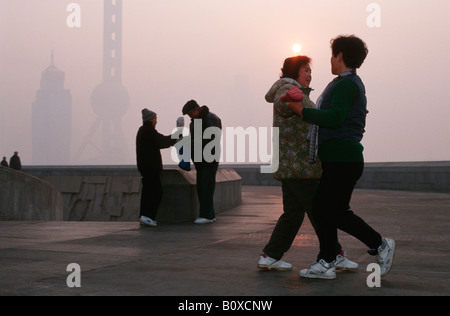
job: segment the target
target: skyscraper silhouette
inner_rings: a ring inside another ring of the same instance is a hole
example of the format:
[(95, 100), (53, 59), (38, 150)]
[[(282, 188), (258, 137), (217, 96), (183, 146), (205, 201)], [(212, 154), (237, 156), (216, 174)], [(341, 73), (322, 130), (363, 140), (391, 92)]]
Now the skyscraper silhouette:
[(71, 144), (71, 95), (70, 90), (64, 88), (64, 80), (65, 76), (64, 72), (57, 68), (54, 64), (53, 51), (52, 53), (50, 66), (45, 69), (42, 73), (40, 84), (40, 88), (36, 94), (36, 99), (32, 106), (32, 160), (33, 164), (70, 164), (71, 156), (70, 148)]
[[(129, 103), (129, 95), (127, 90), (122, 84), (122, 0), (104, 0), (104, 24), (103, 47), (103, 80), (93, 91), (91, 97), (91, 105), (97, 117), (93, 125), (84, 140), (77, 155), (76, 160), (78, 160), (88, 145), (91, 145), (97, 152), (97, 156), (94, 160), (95, 163), (119, 163), (124, 161), (129, 155), (124, 135), (121, 126), (121, 119), (128, 109)], [(100, 128), (100, 141), (96, 143), (94, 136)]]

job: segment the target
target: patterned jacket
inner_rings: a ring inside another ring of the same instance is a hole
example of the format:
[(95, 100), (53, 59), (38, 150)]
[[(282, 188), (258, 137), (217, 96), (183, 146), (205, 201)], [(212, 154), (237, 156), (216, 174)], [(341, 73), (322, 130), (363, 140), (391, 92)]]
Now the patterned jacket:
[(273, 104), (273, 127), (279, 127), (279, 144), (274, 138), (274, 146), (279, 146), (279, 168), (274, 174), (274, 178), (279, 180), (286, 179), (320, 179), (321, 171), (320, 161), (313, 164), (308, 163), (309, 149), (309, 141), (306, 139), (309, 131), (309, 123), (303, 121), (301, 117), (296, 114), (289, 108), (288, 103), (280, 101), (280, 98), (294, 85), (298, 86), (304, 94), (304, 98), (303, 103), (305, 107), (314, 108), (314, 103), (310, 100), (309, 95), (311, 89), (302, 87), (295, 79), (283, 78), (274, 83), (274, 84), (265, 96), (266, 101)]

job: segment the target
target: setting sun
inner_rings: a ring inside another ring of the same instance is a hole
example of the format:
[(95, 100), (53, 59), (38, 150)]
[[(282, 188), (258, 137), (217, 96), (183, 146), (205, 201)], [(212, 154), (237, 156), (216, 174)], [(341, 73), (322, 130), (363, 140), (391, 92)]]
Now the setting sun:
[(292, 48), (293, 52), (297, 54), (299, 54), (300, 53), (302, 48), (300, 44), (296, 43), (298, 44), (294, 44)]

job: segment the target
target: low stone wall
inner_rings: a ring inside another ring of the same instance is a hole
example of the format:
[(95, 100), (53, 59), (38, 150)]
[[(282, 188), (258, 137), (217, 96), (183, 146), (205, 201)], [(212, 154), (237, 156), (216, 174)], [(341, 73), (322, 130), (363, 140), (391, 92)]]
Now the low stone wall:
[(63, 209), (64, 211), (63, 220), (68, 221), (129, 221), (137, 219), (137, 213), (139, 209), (139, 201), (141, 185), (141, 179), (136, 177), (120, 177), (98, 176), (50, 176), (42, 179), (51, 183), (60, 190), (63, 196)]
[[(408, 191), (429, 192), (450, 193), (450, 161), (432, 161), (430, 162), (398, 162), (376, 163), (366, 163), (363, 175), (357, 184), (357, 188), (366, 189), (397, 190)], [(229, 165), (228, 167), (232, 168), (237, 171), (242, 178), (242, 185), (260, 185), (277, 186), (282, 185), (280, 181), (274, 179), (272, 174), (268, 174), (260, 173), (260, 165)]]
[[(196, 171), (194, 170), (188, 172), (179, 169), (173, 170), (167, 169), (163, 171), (162, 181), (163, 187), (163, 197), (158, 213), (157, 220), (170, 222), (177, 221), (189, 221), (199, 217), (199, 204), (196, 187)], [(241, 177), (232, 169), (218, 169), (216, 177), (216, 184), (214, 198), (214, 206), (216, 214), (235, 207), (241, 204), (242, 198)]]
[(401, 162), (379, 163), (366, 163), (363, 175), (358, 182), (357, 187), (367, 189), (397, 190), (408, 191), (431, 192), (450, 193), (450, 161), (438, 161), (434, 162)]
[[(137, 220), (140, 200), (141, 178), (135, 166), (51, 166), (39, 167), (24, 167), (24, 172), (46, 180), (54, 185), (48, 187), (51, 193), (39, 191), (33, 192), (34, 185), (44, 185), (42, 181), (33, 177), (13, 178), (15, 171), (3, 167), (0, 190), (0, 219), (33, 220), (47, 220), (52, 219), (81, 220), (130, 221)], [(382, 163), (366, 163), (364, 173), (356, 188), (367, 189), (401, 190), (450, 193), (450, 160), (441, 162), (404, 162)], [(188, 172), (183, 171), (174, 166), (166, 166), (163, 175), (163, 199), (157, 220), (168, 221), (179, 221), (190, 220), (198, 216), (198, 202), (195, 185), (195, 170)], [(269, 185), (279, 186), (280, 182), (274, 179), (272, 174), (260, 173), (260, 165), (222, 165), (218, 172), (215, 199), (217, 213), (241, 204), (241, 185)], [(63, 194), (64, 213), (51, 215), (59, 206), (51, 208), (47, 203), (54, 200), (56, 205), (60, 205), (55, 189), (56, 186)], [(27, 198), (18, 198), (15, 194), (21, 194)], [(10, 215), (21, 210), (25, 213)]]
[[(51, 183), (62, 192), (64, 201), (64, 220), (75, 221), (138, 221), (142, 183), (140, 176), (135, 167), (129, 166), (68, 166), (50, 167), (29, 167), (24, 170)], [(156, 220), (170, 222), (194, 220), (198, 215), (199, 206), (196, 189), (196, 173), (195, 169), (189, 172), (176, 168), (162, 170), (163, 197)], [(241, 178), (234, 170), (219, 168), (216, 178), (216, 187), (214, 199), (216, 213), (238, 206), (242, 202), (241, 187)]]
[(5, 221), (43, 221), (54, 220), (58, 221), (63, 219), (63, 199), (61, 193), (52, 185), (40, 179), (9, 168), (0, 167), (0, 220)]

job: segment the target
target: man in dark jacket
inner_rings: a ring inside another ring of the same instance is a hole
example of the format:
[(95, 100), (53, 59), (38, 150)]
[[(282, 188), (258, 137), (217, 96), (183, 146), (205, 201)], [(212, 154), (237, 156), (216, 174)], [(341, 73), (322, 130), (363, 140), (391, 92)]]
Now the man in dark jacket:
[(171, 138), (171, 135), (165, 136), (157, 132), (155, 128), (157, 121), (157, 117), (156, 113), (144, 108), (142, 112), (143, 125), (139, 129), (136, 140), (137, 167), (142, 176), (142, 188), (140, 210), (140, 221), (143, 225), (150, 226), (157, 226), (156, 217), (159, 206), (161, 202), (163, 193), (160, 175), (163, 168), (160, 149), (167, 148), (174, 145), (179, 140)]
[[(220, 135), (222, 127), (220, 118), (209, 110), (207, 106), (200, 107), (195, 100), (190, 100), (185, 105), (182, 110), (183, 115), (188, 115), (191, 119), (190, 127), (191, 141), (191, 157), (196, 169), (197, 174), (196, 181), (196, 187), (200, 205), (199, 216), (194, 222), (198, 224), (206, 224), (215, 222), (214, 199), (214, 195), (216, 179), (216, 175), (220, 158)], [(205, 132), (208, 128), (212, 135), (205, 137)]]

